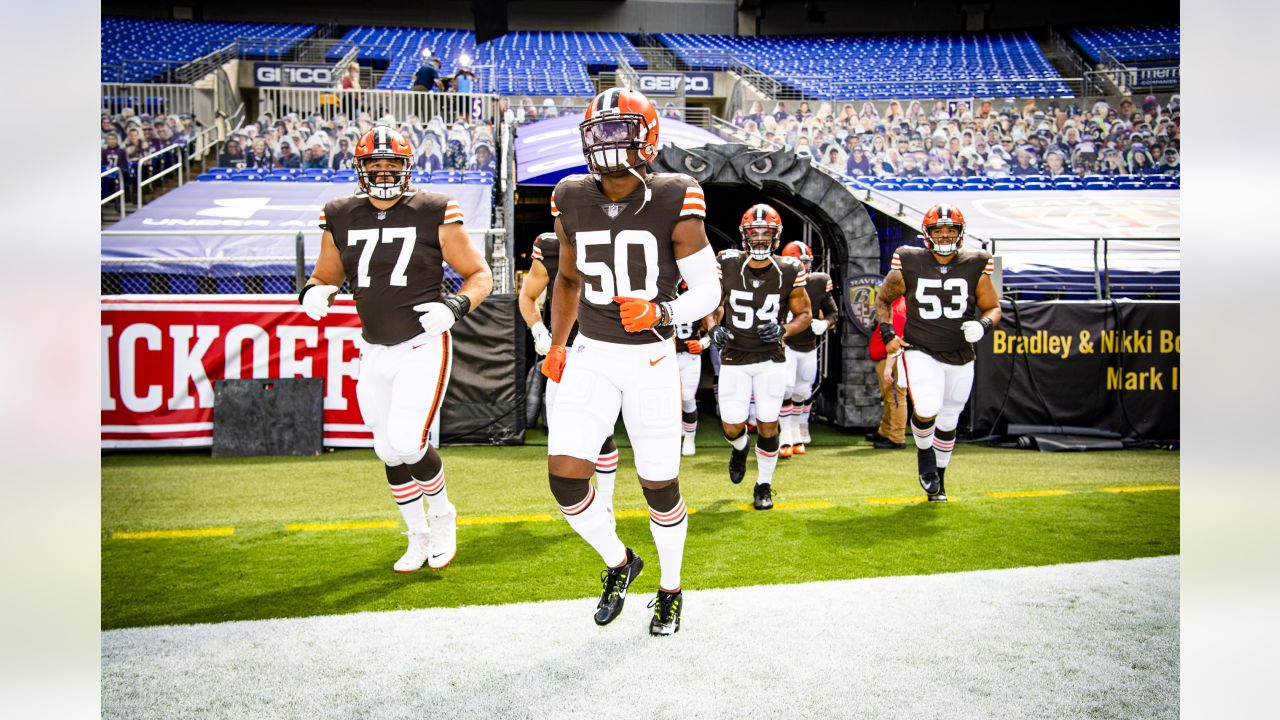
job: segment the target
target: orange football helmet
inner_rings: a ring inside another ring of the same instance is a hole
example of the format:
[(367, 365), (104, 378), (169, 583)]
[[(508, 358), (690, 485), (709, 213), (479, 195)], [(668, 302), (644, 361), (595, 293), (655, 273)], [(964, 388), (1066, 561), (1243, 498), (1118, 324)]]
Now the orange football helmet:
[[(944, 256), (954, 254), (961, 248), (964, 236), (965, 219), (959, 209), (947, 204), (936, 204), (925, 213), (922, 223), (922, 228), (926, 245), (929, 250), (935, 254)], [(943, 226), (958, 227), (959, 233), (953, 243), (939, 244), (932, 236), (934, 229)]]
[(799, 260), (807, 271), (811, 266), (813, 255), (811, 250), (807, 244), (801, 241), (791, 241), (782, 249), (782, 255), (793, 257)]
[[(354, 162), (360, 190), (372, 197), (387, 200), (397, 197), (408, 189), (411, 175), (411, 168), (414, 157), (412, 147), (406, 138), (396, 129), (383, 125), (378, 125), (366, 132), (359, 140), (354, 151)], [(365, 166), (377, 159), (398, 159), (403, 161), (400, 170), (372, 170)]]
[[(760, 203), (752, 206), (744, 214), (740, 223), (740, 233), (744, 246), (753, 260), (765, 260), (770, 258), (776, 249), (780, 239), (782, 228), (782, 222), (779, 213), (767, 204)], [(751, 229), (764, 228), (772, 231), (771, 236), (767, 243), (763, 241), (751, 241), (749, 234)]]
[[(586, 109), (584, 121), (579, 125), (583, 152), (590, 170), (597, 174), (625, 172), (645, 165), (656, 157), (659, 137), (659, 119), (657, 110), (651, 101), (640, 92), (624, 88), (611, 88), (596, 95)], [(636, 151), (637, 162), (629, 163), (628, 152), (632, 150)]]

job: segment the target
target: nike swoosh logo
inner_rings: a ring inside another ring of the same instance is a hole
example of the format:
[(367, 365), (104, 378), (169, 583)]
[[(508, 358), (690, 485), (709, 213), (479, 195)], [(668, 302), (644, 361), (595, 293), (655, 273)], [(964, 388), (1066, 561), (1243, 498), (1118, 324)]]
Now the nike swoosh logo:
[(666, 356), (662, 356), (655, 360), (650, 360), (649, 363), (652, 366), (654, 366), (660, 362), (665, 359)]
[(426, 345), (428, 343), (422, 343), (424, 344), (415, 345), (411, 346), (411, 350), (415, 350)]
[(439, 553), (441, 554), (436, 554), (431, 556), (432, 559), (435, 559), (439, 557), (441, 557), (446, 553)]

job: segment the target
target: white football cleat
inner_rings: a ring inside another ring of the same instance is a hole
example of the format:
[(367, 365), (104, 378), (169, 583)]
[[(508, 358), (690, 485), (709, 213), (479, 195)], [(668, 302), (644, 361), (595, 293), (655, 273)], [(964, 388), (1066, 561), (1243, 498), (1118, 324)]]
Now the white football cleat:
[(393, 569), (397, 572), (406, 573), (418, 571), (427, 562), (429, 554), (429, 533), (407, 532), (408, 540), (408, 548), (403, 556), (394, 564)]
[(682, 438), (681, 456), (694, 456), (696, 453), (696, 436), (692, 435), (687, 435)]
[(433, 569), (441, 569), (448, 565), (455, 557), (457, 548), (456, 539), (456, 526), (457, 514), (455, 509), (446, 514), (436, 515), (428, 515), (428, 523), (430, 527), (430, 536), (428, 566)]

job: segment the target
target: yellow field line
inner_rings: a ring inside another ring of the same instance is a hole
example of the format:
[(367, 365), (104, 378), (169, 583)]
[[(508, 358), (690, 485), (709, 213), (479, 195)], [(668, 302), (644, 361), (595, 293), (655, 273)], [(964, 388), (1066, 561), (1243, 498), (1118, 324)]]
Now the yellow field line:
[[(822, 509), (832, 507), (832, 503), (824, 501), (806, 501), (804, 502), (779, 502), (774, 504), (773, 509), (784, 510)], [(754, 506), (746, 504), (740, 504), (733, 506), (742, 511), (754, 511)]]
[[(162, 539), (229, 536), (236, 532), (234, 527), (207, 528), (112, 533), (112, 539)], [(390, 529), (400, 527), (400, 522), (393, 520), (321, 523), (292, 523), (285, 525), (288, 531), (314, 532), (371, 529)], [(459, 517), (457, 525), (490, 525), (529, 522), (549, 522), (556, 518), (551, 514), (518, 514), (514, 515)], [(1064, 489), (1045, 489), (1021, 491), (995, 491), (984, 493), (988, 497), (1002, 499), (1061, 496), (1078, 492)], [(1179, 491), (1180, 485), (1130, 485), (1099, 488), (1100, 492), (1121, 493), (1156, 491)], [(833, 503), (826, 501), (777, 502), (773, 509), (784, 510), (824, 509), (834, 507)], [(865, 503), (883, 505), (914, 504), (926, 502), (926, 498), (920, 494), (906, 497), (881, 497), (863, 499)], [(649, 516), (648, 510), (620, 510), (615, 512), (615, 518), (638, 518)], [(751, 504), (741, 504), (733, 506), (740, 511), (754, 511)], [(690, 515), (699, 512), (694, 508), (687, 508)]]
[(347, 522), (319, 523), (292, 523), (286, 525), (286, 529), (291, 532), (298, 531), (306, 531), (310, 532), (369, 529), (394, 528), (399, 526), (398, 521), (386, 520), (377, 521)]
[(225, 536), (232, 535), (236, 529), (232, 527), (217, 527), (213, 528), (206, 528), (171, 530), (139, 531), (135, 532), (117, 532), (112, 534), (112, 538), (128, 540), (137, 539), (165, 539), (199, 537)]
[(911, 504), (925, 502), (926, 498), (922, 496), (912, 496), (908, 497), (900, 497), (868, 498), (864, 502), (875, 504)]
[(524, 522), (543, 522), (550, 521), (554, 518), (548, 514), (522, 514), (524, 515), (459, 517), (457, 521), (457, 525), (483, 525), (500, 524)]
[(984, 493), (988, 496), (995, 498), (1016, 498), (1039, 497), (1058, 496), (1072, 494), (1072, 491), (1057, 489), (1048, 489), (1044, 490), (1014, 491), (1001, 491)]

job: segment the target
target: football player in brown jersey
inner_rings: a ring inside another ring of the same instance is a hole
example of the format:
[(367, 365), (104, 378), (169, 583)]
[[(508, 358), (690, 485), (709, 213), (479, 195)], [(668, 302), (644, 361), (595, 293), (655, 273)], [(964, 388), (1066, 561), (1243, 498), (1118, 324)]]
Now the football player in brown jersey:
[(800, 261), (807, 273), (805, 290), (810, 302), (813, 317), (809, 328), (786, 338), (787, 388), (780, 414), (780, 458), (806, 454), (806, 444), (810, 442), (809, 421), (813, 391), (817, 378), (818, 365), (817, 346), (820, 339), (838, 320), (838, 308), (832, 295), (833, 283), (828, 273), (811, 271), (813, 253), (806, 243), (792, 240), (783, 249), (783, 256), (793, 257)]
[[(456, 510), (448, 499), (442, 462), (431, 433), (449, 380), (452, 360), (450, 327), (489, 295), (492, 285), (491, 271), (466, 232), (459, 204), (445, 195), (410, 187), (411, 145), (396, 129), (377, 125), (358, 140), (355, 153), (359, 192), (327, 203), (321, 216), (322, 235), (319, 261), (299, 298), (303, 310), (315, 321), (327, 316), (333, 297), (344, 280), (352, 290), (364, 340), (357, 383), (357, 397), (362, 417), (373, 433), (375, 454), (384, 462), (392, 496), (408, 528), (408, 550), (393, 566), (397, 572), (417, 572), (424, 563), (437, 570), (446, 566), (456, 556)], [(444, 294), (442, 262), (446, 262), (465, 280), (455, 295)]]
[[(1001, 319), (999, 300), (991, 278), (993, 263), (989, 253), (963, 247), (965, 219), (957, 207), (941, 203), (928, 209), (921, 224), (926, 248), (903, 246), (898, 249), (875, 300), (880, 333), (890, 357), (903, 353), (903, 365), (913, 408), (911, 424), (918, 451), (918, 479), (931, 502), (946, 502), (945, 475), (954, 448), (958, 419), (971, 391), (976, 353), (972, 346)], [(897, 337), (892, 324), (892, 306), (896, 298), (906, 296), (907, 316), (903, 337)], [(894, 363), (885, 363), (890, 371)]]
[[(681, 323), (674, 325), (678, 365), (680, 376), (682, 412), (682, 433), (681, 456), (696, 456), (696, 438), (698, 418), (696, 396), (702, 373), (702, 354), (710, 346), (710, 339), (702, 328), (701, 320), (695, 322)], [(682, 281), (680, 290), (687, 290), (687, 285)]]
[[(743, 481), (746, 467), (748, 406), (754, 396), (757, 422), (756, 456), (758, 473), (753, 492), (753, 505), (758, 511), (773, 508), (771, 483), (779, 452), (779, 416), (787, 384), (783, 339), (805, 330), (811, 322), (811, 308), (805, 288), (806, 270), (796, 258), (775, 255), (782, 229), (781, 216), (767, 204), (756, 204), (744, 213), (739, 227), (745, 252), (723, 252), (719, 263), (724, 303), (705, 324), (721, 355), (718, 401), (725, 438), (733, 447), (728, 465), (731, 483)], [(790, 320), (782, 324), (784, 305), (791, 313)]]
[[(553, 191), (552, 209), (562, 257), (552, 299), (552, 346), (543, 365), (544, 373), (561, 384), (552, 412), (548, 441), (549, 486), (570, 526), (599, 553), (607, 566), (594, 621), (601, 626), (614, 620), (622, 609), (628, 587), (644, 567), (641, 559), (620, 541), (603, 502), (598, 502), (589, 480), (602, 444), (621, 414), (634, 450), (636, 470), (650, 511), (650, 525), (662, 571), (649, 633), (664, 636), (678, 631), (682, 604), (680, 574), (688, 518), (678, 483), (681, 432), (679, 379), (672, 326), (698, 320), (712, 311), (719, 297), (714, 259), (704, 231), (705, 197), (697, 182), (683, 174), (649, 174), (646, 164), (657, 155), (659, 123), (656, 107), (639, 92), (614, 87), (591, 100), (579, 129), (589, 174), (564, 178)], [(567, 367), (565, 344), (576, 319), (579, 329)], [(682, 276), (690, 289), (676, 298), (676, 284)]]
[[(559, 240), (554, 232), (547, 232), (539, 235), (534, 241), (531, 267), (522, 284), (518, 300), (521, 313), (532, 334), (537, 356), (546, 356), (552, 346), (552, 337), (543, 320), (543, 314), (550, 314), (551, 300), (549, 294), (541, 315), (535, 304), (544, 291), (553, 286), (559, 270)], [(612, 515), (612, 504), (619, 454), (612, 432), (601, 447), (595, 466), (597, 492)], [(552, 406), (558, 393), (559, 383), (548, 378), (545, 394), (546, 418), (550, 419)]]

